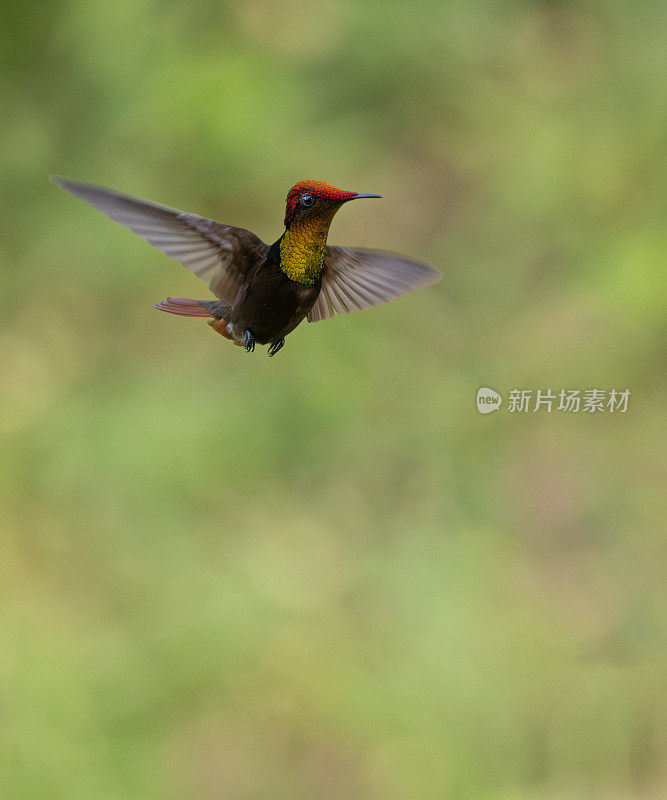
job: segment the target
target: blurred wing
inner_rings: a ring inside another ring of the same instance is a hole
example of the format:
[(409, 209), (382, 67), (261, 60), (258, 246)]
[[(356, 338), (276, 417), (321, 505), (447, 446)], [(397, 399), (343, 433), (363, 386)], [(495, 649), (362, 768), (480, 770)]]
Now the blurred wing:
[(402, 295), (436, 282), (442, 278), (442, 274), (427, 263), (415, 261), (387, 252), (370, 250), (327, 247), (320, 294), (307, 318), (311, 323), (332, 317), (336, 314), (344, 314), (380, 305)]
[(55, 176), (51, 179), (63, 189), (86, 202), (113, 220), (123, 224), (156, 248), (177, 261), (209, 284), (211, 291), (224, 302), (231, 305), (245, 282), (246, 275), (266, 254), (269, 248), (254, 234), (244, 229), (217, 223), (211, 220), (108, 189)]

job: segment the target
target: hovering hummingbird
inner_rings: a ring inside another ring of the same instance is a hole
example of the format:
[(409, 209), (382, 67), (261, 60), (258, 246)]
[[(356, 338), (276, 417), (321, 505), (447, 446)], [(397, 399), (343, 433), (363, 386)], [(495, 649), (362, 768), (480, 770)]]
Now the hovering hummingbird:
[(206, 281), (217, 300), (197, 300), (172, 296), (154, 306), (161, 311), (184, 316), (213, 318), (208, 322), (219, 334), (252, 352), (256, 344), (269, 345), (268, 355), (273, 356), (284, 346), (285, 338), (305, 317), (312, 322), (382, 304), (418, 288), (435, 283), (443, 275), (428, 264), (383, 251), (334, 247), (326, 244), (330, 223), (342, 204), (354, 199), (382, 197), (377, 195), (344, 191), (324, 182), (309, 180), (300, 181), (290, 189), (286, 200), (285, 231), (273, 245), (267, 245), (251, 232), (105, 188), (53, 176), (53, 182), (126, 227)]

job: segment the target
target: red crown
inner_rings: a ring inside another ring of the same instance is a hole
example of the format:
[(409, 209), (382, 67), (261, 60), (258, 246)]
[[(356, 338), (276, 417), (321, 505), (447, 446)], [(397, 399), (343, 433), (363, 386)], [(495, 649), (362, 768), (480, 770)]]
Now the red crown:
[(285, 225), (287, 226), (293, 217), (299, 200), (299, 196), (304, 193), (310, 193), (317, 197), (334, 201), (343, 202), (356, 197), (357, 193), (342, 190), (330, 184), (321, 181), (309, 180), (304, 180), (295, 184), (288, 193), (286, 203)]

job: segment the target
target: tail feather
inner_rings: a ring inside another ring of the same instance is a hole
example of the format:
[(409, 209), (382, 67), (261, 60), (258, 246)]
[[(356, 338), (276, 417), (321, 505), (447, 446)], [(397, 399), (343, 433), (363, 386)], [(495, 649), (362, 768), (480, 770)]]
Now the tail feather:
[(212, 317), (213, 315), (198, 301), (193, 299), (178, 297), (170, 297), (160, 303), (152, 305), (159, 310), (178, 315), (193, 317)]

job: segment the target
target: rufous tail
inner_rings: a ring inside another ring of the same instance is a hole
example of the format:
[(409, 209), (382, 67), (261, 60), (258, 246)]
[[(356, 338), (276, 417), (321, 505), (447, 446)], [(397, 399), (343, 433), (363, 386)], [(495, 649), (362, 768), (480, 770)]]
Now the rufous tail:
[(210, 317), (214, 316), (203, 306), (197, 300), (180, 297), (170, 297), (160, 303), (153, 306), (159, 310), (178, 315), (193, 317)]
[(170, 297), (158, 304), (154, 304), (154, 308), (172, 314), (191, 317), (213, 317), (207, 322), (216, 332), (238, 345), (242, 344), (236, 341), (232, 334), (231, 329), (226, 320), (218, 317), (212, 314), (198, 301), (193, 299), (178, 297)]

